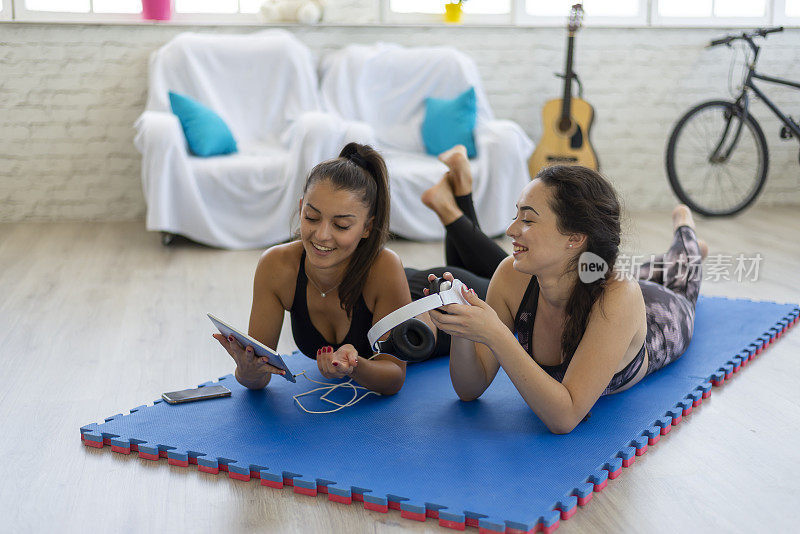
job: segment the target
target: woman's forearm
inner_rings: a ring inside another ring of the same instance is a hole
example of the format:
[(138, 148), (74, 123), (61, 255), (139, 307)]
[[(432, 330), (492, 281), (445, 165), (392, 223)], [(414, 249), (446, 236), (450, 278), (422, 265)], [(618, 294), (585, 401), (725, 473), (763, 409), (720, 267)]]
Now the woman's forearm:
[(451, 380), (456, 393), (461, 400), (468, 401), (477, 399), (485, 390), (489, 386), (485, 368), (477, 354), (474, 341), (454, 336), (451, 339), (451, 350), (449, 367)]
[(360, 385), (370, 390), (383, 395), (392, 395), (396, 393), (401, 389), (405, 379), (405, 371), (396, 363), (392, 361), (384, 359), (367, 359), (359, 356), (357, 365), (350, 376)]
[(551, 377), (536, 363), (530, 357), (510, 331), (500, 332), (496, 338), (492, 340), (489, 347), (527, 404), (552, 432), (560, 434), (570, 432), (582, 418), (575, 415), (572, 398), (567, 388)]

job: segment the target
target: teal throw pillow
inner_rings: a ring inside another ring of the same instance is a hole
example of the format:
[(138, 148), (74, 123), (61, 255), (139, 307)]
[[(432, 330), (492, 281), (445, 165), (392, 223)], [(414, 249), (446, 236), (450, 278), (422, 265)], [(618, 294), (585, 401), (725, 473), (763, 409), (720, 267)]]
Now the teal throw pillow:
[(179, 94), (169, 91), (169, 97), (172, 111), (178, 118), (181, 124), (191, 152), (198, 156), (205, 157), (235, 153), (237, 149), (236, 142), (230, 130), (220, 116), (210, 109), (196, 101), (184, 95)]
[(467, 148), (468, 158), (474, 158), (477, 154), (473, 134), (477, 118), (477, 112), (476, 97), (474, 87), (470, 87), (469, 89), (452, 100), (448, 99), (429, 98), (425, 99), (426, 111), (421, 131), (424, 144), (428, 153), (436, 156), (458, 144), (462, 144)]

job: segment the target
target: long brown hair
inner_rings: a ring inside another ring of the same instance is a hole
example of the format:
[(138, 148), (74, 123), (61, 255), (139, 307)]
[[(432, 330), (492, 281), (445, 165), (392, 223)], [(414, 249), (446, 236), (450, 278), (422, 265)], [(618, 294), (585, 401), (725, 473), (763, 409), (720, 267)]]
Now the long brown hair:
[[(595, 171), (581, 166), (552, 166), (542, 170), (536, 175), (552, 192), (549, 208), (556, 214), (558, 230), (563, 234), (580, 233), (586, 235), (586, 250), (602, 258), (609, 265), (605, 276), (591, 283), (585, 283), (578, 279), (570, 295), (565, 312), (566, 318), (560, 346), (566, 362), (570, 361), (584, 334), (592, 306), (602, 296), (614, 272), (614, 268), (619, 252), (621, 232), (621, 213), (620, 204), (613, 186), (601, 175)], [(577, 272), (579, 260), (577, 253), (570, 262), (565, 273)]]
[(368, 236), (360, 241), (351, 258), (343, 279), (339, 286), (340, 304), (349, 317), (362, 293), (369, 271), (388, 238), (389, 229), (390, 200), (387, 169), (382, 156), (370, 146), (351, 142), (344, 147), (337, 158), (323, 162), (315, 166), (310, 173), (303, 188), (303, 195), (314, 183), (329, 179), (334, 188), (346, 190), (361, 195), (361, 200), (369, 210), (368, 217), (372, 217), (372, 227)]

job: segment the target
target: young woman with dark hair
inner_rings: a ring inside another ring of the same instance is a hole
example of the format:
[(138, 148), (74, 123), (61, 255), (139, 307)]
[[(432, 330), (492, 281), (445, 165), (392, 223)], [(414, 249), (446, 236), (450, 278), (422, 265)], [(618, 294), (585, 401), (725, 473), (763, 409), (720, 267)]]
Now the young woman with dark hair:
[[(319, 370), (327, 378), (351, 377), (362, 386), (382, 394), (393, 394), (401, 389), (405, 378), (405, 363), (388, 354), (374, 354), (367, 340), (367, 332), (373, 324), (392, 311), (412, 301), (399, 256), (384, 247), (388, 234), (390, 206), (387, 171), (383, 158), (369, 146), (349, 143), (341, 152), (338, 158), (321, 163), (312, 170), (306, 181), (300, 203), (300, 231), (298, 240), (269, 248), (260, 258), (255, 274), (253, 299), (249, 325), (249, 334), (274, 350), (277, 345), (285, 310), (290, 312), (293, 337), (299, 349), (308, 356), (315, 355)], [(268, 384), (272, 374), (284, 373), (254, 355), (251, 347), (242, 347), (234, 339), (213, 335), (237, 363), (235, 376), (243, 386), (259, 390)]]
[[(516, 208), (516, 216), (506, 232), (513, 240), (514, 249), (512, 258), (481, 232), (471, 208), (469, 163), (459, 146), (441, 156), (450, 169), (441, 182), (423, 195), (423, 202), (437, 212), (447, 230), (447, 260), (491, 279), (484, 297), (474, 288), (464, 294), (471, 306), (453, 305), (429, 313), (438, 328), (452, 336), (450, 370), (453, 387), (462, 400), (475, 400), (486, 390), (502, 366), (528, 405), (554, 434), (571, 432), (601, 395), (623, 391), (681, 356), (691, 340), (701, 275), (701, 260), (708, 248), (696, 238), (691, 212), (683, 204), (673, 210), (673, 242), (666, 254), (657, 258), (663, 268), (657, 272), (645, 264), (637, 279), (620, 277), (614, 269), (620, 245), (620, 206), (612, 185), (595, 171), (578, 166), (556, 166), (544, 169), (521, 192)], [(598, 279), (582, 279), (579, 274), (580, 255), (587, 252), (604, 261), (608, 268)], [(412, 273), (414, 281), (420, 278), (420, 273)]]

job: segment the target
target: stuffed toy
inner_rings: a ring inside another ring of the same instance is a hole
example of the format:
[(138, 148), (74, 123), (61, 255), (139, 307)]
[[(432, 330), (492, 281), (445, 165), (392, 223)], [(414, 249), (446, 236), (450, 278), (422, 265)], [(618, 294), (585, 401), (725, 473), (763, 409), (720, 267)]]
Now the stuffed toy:
[(308, 24), (315, 24), (321, 20), (326, 0), (267, 0), (261, 5), (260, 12), (260, 16), (263, 22), (282, 22)]

